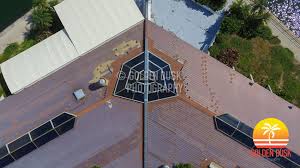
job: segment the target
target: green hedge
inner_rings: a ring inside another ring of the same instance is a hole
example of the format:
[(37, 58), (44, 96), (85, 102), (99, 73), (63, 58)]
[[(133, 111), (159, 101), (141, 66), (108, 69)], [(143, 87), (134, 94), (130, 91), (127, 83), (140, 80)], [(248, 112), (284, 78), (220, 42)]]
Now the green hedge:
[(222, 33), (229, 34), (236, 34), (244, 38), (248, 38), (249, 39), (257, 37), (261, 37), (265, 39), (269, 40), (273, 38), (272, 33), (270, 28), (265, 25), (265, 21), (267, 21), (269, 17), (269, 15), (266, 11), (262, 10), (255, 9), (256, 4), (254, 5), (247, 4), (242, 1), (238, 0), (238, 1), (234, 2), (229, 11), (229, 12), (226, 13), (220, 29)]
[(12, 43), (7, 46), (4, 51), (3, 54), (0, 55), (0, 63), (2, 63), (13, 57), (27, 49), (31, 47), (37, 43), (35, 40), (27, 40), (23, 41), (23, 42), (19, 44), (20, 43)]
[(196, 0), (196, 2), (198, 2), (200, 4), (205, 5), (209, 7), (215, 11), (221, 10), (224, 6), (226, 2), (226, 0)]
[(0, 84), (0, 98), (3, 94), (4, 93), (2, 88)]
[(177, 164), (173, 167), (176, 168), (192, 168), (194, 167), (190, 164), (186, 163), (181, 163)]

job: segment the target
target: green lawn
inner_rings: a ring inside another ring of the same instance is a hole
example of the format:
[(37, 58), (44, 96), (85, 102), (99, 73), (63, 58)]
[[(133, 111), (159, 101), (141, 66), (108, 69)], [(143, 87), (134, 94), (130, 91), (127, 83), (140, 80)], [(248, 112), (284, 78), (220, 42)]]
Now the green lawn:
[(284, 48), (277, 44), (272, 44), (268, 41), (261, 38), (245, 39), (240, 37), (236, 35), (231, 35), (219, 34), (214, 45), (210, 50), (211, 55), (215, 57), (222, 51), (227, 48), (233, 48), (239, 51), (240, 56), (237, 63), (236, 68), (239, 72), (248, 77), (250, 73), (253, 75), (256, 82), (265, 87), (269, 84), (272, 88), (273, 92), (280, 96), (286, 100), (300, 107), (300, 63), (295, 61), (293, 53), (289, 49)]
[(32, 6), (32, 0), (3, 0), (1, 1), (0, 10), (0, 31), (4, 30), (4, 29), (20, 17), (30, 10)]

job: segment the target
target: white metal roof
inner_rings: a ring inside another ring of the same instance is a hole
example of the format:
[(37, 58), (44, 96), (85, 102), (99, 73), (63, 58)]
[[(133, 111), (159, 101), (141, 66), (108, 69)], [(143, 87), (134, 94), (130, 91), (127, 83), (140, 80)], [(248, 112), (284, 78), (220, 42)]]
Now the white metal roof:
[(65, 30), (62, 30), (41, 42), (19, 54), (16, 56), (1, 64), (1, 69), (7, 85), (9, 89), (13, 94), (20, 91), (25, 88), (29, 86), (65, 65), (73, 60), (79, 56), (79, 55), (71, 41), (66, 34)]
[(78, 52), (81, 54), (85, 53), (92, 49), (101, 44), (132, 27), (143, 20), (144, 18), (134, 1), (135, 0), (65, 0), (57, 5), (55, 9), (58, 15), (70, 37)]

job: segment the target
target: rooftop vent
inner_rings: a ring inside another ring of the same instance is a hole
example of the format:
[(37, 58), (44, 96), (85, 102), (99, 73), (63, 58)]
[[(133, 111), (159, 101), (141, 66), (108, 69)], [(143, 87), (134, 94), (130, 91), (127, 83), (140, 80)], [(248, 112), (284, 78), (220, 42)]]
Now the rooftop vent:
[(251, 85), (252, 87), (255, 82), (253, 77), (251, 73), (250, 75), (251, 81), (249, 83), (250, 87)]
[(76, 90), (73, 94), (77, 100), (77, 101), (81, 100), (85, 98), (85, 94), (83, 90), (84, 89), (78, 89), (80, 90)]
[(223, 167), (214, 162), (211, 162), (208, 167), (211, 168), (223, 168)]
[(108, 84), (108, 80), (104, 79), (106, 78), (101, 78), (100, 80), (94, 83), (92, 83), (89, 85), (89, 89), (92, 91), (94, 91), (102, 88), (107, 86)]

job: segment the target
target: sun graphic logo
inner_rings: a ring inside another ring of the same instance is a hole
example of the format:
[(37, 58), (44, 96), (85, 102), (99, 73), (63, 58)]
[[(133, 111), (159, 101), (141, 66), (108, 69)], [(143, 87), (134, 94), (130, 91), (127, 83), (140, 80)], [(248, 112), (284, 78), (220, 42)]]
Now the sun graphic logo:
[(266, 118), (268, 119), (261, 120), (255, 127), (253, 133), (253, 139), (254, 143), (257, 148), (284, 148), (287, 146), (289, 139), (289, 134), (288, 129), (284, 123), (278, 119), (274, 118)]

